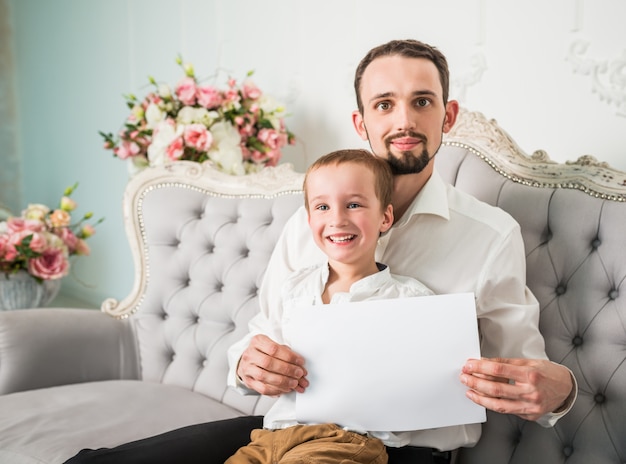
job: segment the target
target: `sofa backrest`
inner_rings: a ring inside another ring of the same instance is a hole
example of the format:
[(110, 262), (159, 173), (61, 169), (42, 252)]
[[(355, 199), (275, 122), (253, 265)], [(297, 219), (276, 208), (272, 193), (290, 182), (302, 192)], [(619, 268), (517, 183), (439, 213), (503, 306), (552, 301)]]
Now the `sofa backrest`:
[(303, 202), (301, 192), (303, 176), (284, 166), (243, 177), (229, 176), (204, 165), (191, 162), (177, 162), (165, 168), (150, 168), (143, 171), (130, 181), (125, 193), (124, 208), (127, 232), (135, 262), (135, 285), (131, 295), (122, 301), (108, 300), (103, 304), (103, 311), (121, 318), (132, 317), (138, 345), (142, 380), (177, 385), (204, 394), (248, 414), (264, 413), (271, 400), (252, 396), (242, 396), (226, 386), (227, 362), (227, 348), (244, 335), (250, 318), (258, 311), (257, 292), (271, 253), (286, 221)]
[(461, 463), (626, 463), (626, 173), (617, 172), (587, 156), (575, 163), (559, 164), (550, 161), (542, 151), (529, 158), (497, 124), (478, 113), (464, 112), (436, 158), (436, 167), (445, 179), (482, 200), (506, 210), (520, 223), (527, 255), (527, 284), (541, 305), (540, 327), (550, 359), (570, 367), (577, 379), (579, 390), (574, 408), (552, 428), (544, 428), (516, 417), (489, 412), (480, 442), (475, 448), (463, 450), (460, 457)]
[[(481, 114), (462, 111), (452, 132), (447, 135), (436, 159), (437, 169), (448, 182), (486, 202), (507, 210), (521, 225), (527, 256), (527, 283), (541, 304), (540, 326), (550, 358), (571, 368), (579, 383), (578, 399), (572, 411), (549, 430), (509, 415), (489, 414), (478, 446), (460, 452), (460, 463), (609, 463), (626, 462), (626, 289), (626, 176), (587, 157), (569, 165), (553, 163), (541, 151), (528, 158), (494, 120), (488, 121)], [(256, 294), (269, 257), (286, 220), (301, 203), (302, 176), (283, 166), (245, 177), (227, 176), (204, 165), (181, 161), (164, 168), (149, 168), (131, 180), (125, 194), (124, 211), (136, 272), (132, 294), (122, 301), (106, 300), (102, 310), (120, 318), (133, 317), (138, 342), (143, 380), (179, 385), (218, 399), (246, 414), (263, 414), (273, 399), (242, 396), (226, 387), (226, 349), (247, 330), (247, 322), (258, 309)]]

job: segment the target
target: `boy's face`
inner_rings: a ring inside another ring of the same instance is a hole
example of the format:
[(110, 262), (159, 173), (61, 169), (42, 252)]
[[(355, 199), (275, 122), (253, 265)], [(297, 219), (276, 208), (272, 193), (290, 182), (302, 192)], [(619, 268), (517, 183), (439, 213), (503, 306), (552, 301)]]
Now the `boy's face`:
[(378, 156), (388, 160), (395, 175), (416, 173), (432, 170), (432, 158), (438, 150), (442, 140), (442, 133), (450, 130), (456, 116), (454, 102), (444, 105), (443, 100), (443, 92), (437, 68), (431, 61), (421, 58), (409, 58), (397, 55), (375, 58), (365, 70), (362, 77), (360, 93), (363, 104), (363, 113), (353, 112), (353, 122), (358, 133), (365, 140), (369, 140), (372, 151)]
[(316, 244), (328, 257), (330, 262), (354, 265), (371, 266), (380, 233), (389, 229), (393, 221), (392, 207), (388, 204), (383, 210), (374, 190), (374, 174), (366, 167), (351, 162), (320, 167), (310, 172), (307, 179), (308, 211), (309, 224)]

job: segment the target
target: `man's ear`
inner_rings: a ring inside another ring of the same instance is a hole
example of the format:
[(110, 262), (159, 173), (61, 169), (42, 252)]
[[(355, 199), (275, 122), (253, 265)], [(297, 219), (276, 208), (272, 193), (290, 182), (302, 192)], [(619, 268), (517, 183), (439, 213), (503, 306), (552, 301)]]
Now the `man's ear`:
[(389, 204), (383, 213), (383, 221), (380, 228), (380, 232), (383, 233), (387, 231), (393, 224), (394, 219), (393, 210), (393, 205)]
[(453, 126), (456, 120), (459, 110), (459, 106), (458, 101), (454, 100), (450, 100), (446, 105), (446, 109), (443, 127), (442, 130), (445, 134), (449, 132)]
[(354, 110), (352, 114), (352, 121), (356, 131), (363, 141), (367, 141), (368, 137), (367, 130), (365, 126), (362, 114), (358, 110)]

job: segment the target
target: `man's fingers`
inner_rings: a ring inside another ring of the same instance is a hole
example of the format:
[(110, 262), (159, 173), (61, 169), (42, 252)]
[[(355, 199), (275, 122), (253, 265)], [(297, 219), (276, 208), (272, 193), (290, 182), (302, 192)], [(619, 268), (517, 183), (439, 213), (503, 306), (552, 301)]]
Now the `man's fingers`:
[(308, 385), (306, 378), (306, 371), (303, 358), (292, 351), (289, 347), (277, 344), (269, 338), (263, 335), (253, 337), (248, 347), (242, 355), (237, 369), (237, 373), (246, 386), (264, 395), (274, 396), (293, 391), (303, 392)]
[(513, 360), (502, 358), (495, 358), (491, 359), (469, 359), (463, 367), (463, 373), (471, 375), (481, 375), (499, 379), (507, 382), (511, 380), (518, 382), (525, 380), (527, 375), (527, 369), (518, 363), (508, 362)]

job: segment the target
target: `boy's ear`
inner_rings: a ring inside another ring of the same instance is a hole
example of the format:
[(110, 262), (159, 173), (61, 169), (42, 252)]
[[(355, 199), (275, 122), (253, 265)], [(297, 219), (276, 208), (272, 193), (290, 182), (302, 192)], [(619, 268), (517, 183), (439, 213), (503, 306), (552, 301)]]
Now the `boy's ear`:
[(380, 228), (380, 232), (386, 232), (392, 226), (394, 218), (393, 211), (393, 207), (390, 203), (386, 208), (383, 213), (383, 221)]

